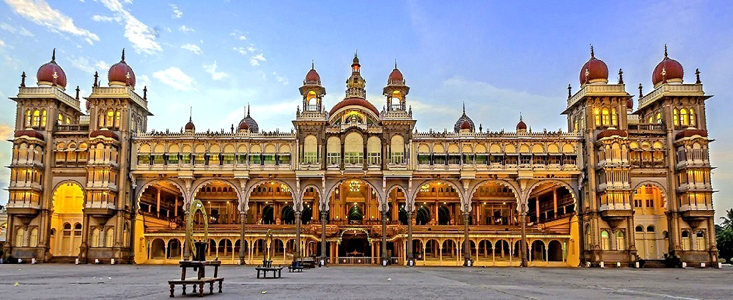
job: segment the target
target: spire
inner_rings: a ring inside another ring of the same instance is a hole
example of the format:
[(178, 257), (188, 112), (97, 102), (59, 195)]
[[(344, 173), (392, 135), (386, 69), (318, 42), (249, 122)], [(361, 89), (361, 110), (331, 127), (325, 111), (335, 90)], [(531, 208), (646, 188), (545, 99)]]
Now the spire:
[(698, 69), (697, 67), (695, 72), (696, 78), (696, 84), (701, 84), (700, 75), (699, 67)]
[(570, 82), (568, 85), (568, 98), (571, 98), (572, 94), (571, 95), (572, 89)]
[(20, 87), (25, 87), (25, 82), (26, 76), (25, 72), (22, 72), (21, 79), (21, 83)]
[(190, 106), (189, 118), (189, 122), (192, 122), (192, 106)]
[(52, 57), (51, 61), (54, 62), (55, 62), (55, 49), (54, 47), (52, 53)]
[(639, 91), (639, 99), (641, 99), (643, 95), (643, 87), (641, 83), (640, 82), (638, 87)]
[(250, 105), (248, 102), (247, 107), (247, 113), (246, 117), (250, 117)]
[(668, 58), (668, 55), (667, 46), (665, 43), (664, 48), (664, 58)]
[(397, 69), (397, 60), (395, 59), (394, 65), (394, 69)]
[(123, 48), (122, 50), (121, 61), (124, 62), (125, 60), (125, 49)]
[(520, 122), (523, 121), (522, 113), (520, 111)]
[(144, 95), (143, 99), (147, 100), (147, 87), (145, 84), (143, 91), (144, 94), (143, 97)]
[(312, 60), (312, 65), (311, 69), (314, 70), (314, 60)]
[(95, 71), (94, 78), (94, 85), (93, 85), (94, 87), (98, 86), (98, 78), (99, 76), (97, 71)]
[(624, 83), (623, 80), (623, 72), (621, 68), (619, 69), (618, 78), (618, 82), (619, 84), (623, 84)]
[(465, 100), (463, 103), (463, 107), (462, 111), (465, 116)]
[(76, 95), (75, 99), (78, 100), (79, 100), (79, 97), (80, 89), (78, 85), (77, 86), (75, 90), (76, 91)]
[(595, 58), (594, 53), (594, 49), (592, 44), (590, 44), (590, 50), (591, 58)]

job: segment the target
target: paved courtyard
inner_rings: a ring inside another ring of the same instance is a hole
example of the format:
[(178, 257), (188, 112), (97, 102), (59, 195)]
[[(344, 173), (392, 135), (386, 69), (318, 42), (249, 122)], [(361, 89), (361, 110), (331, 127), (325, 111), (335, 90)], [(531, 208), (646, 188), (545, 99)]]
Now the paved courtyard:
[[(733, 268), (713, 269), (619, 269), (483, 268), (472, 268), (338, 267), (318, 268), (298, 273), (283, 273), (282, 280), (257, 279), (252, 266), (223, 266), (219, 273), (225, 277), (223, 293), (206, 297), (212, 299), (434, 299), (655, 299), (663, 298), (678, 299), (730, 299), (733, 294), (732, 276)], [(92, 265), (0, 265), (0, 293), (3, 299), (44, 299), (121, 298), (166, 299), (170, 293), (166, 281), (181, 275), (178, 266)], [(188, 298), (192, 296), (181, 297), (178, 287), (175, 298)]]

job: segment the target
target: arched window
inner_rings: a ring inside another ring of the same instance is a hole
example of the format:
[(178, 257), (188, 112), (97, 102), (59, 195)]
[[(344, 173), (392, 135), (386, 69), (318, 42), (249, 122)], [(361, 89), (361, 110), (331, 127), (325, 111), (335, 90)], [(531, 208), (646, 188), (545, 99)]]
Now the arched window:
[(98, 120), (97, 124), (98, 128), (105, 128), (104, 121), (104, 114), (99, 114), (98, 116)]
[(609, 114), (609, 110), (606, 108), (605, 107), (602, 111), (602, 125), (605, 126), (609, 126), (610, 124)]
[(30, 127), (31, 125), (31, 112), (30, 110), (26, 110), (26, 116), (25, 125), (26, 127)]
[(38, 229), (36, 228), (34, 228), (30, 230), (30, 242), (29, 246), (32, 247), (37, 247), (38, 245)]
[(115, 113), (115, 121), (114, 126), (115, 128), (119, 128), (120, 126), (121, 113), (118, 109)]
[(647, 228), (647, 232), (650, 233), (656, 232), (655, 231), (655, 230), (654, 226), (650, 225)]
[(90, 240), (91, 247), (99, 247), (100, 232), (99, 228), (94, 228), (92, 231), (91, 242)]
[(688, 126), (689, 124), (689, 118), (686, 108), (685, 110), (684, 108), (680, 110), (680, 122), (682, 126)]
[(391, 163), (395, 164), (399, 164), (404, 163), (405, 155), (405, 149), (404, 138), (400, 135), (394, 135), (391, 140)]
[(608, 231), (604, 230), (601, 233), (601, 246), (602, 250), (610, 250), (609, 238), (609, 234)]
[(313, 135), (307, 135), (304, 140), (304, 153), (303, 162), (307, 164), (318, 164), (318, 145), (317, 138)]
[(675, 108), (673, 111), (673, 122), (675, 126), (679, 125), (679, 113), (677, 109)]
[(611, 119), (612, 117), (612, 124), (613, 126), (617, 126), (617, 113), (616, 108), (612, 108)]
[(47, 111), (45, 109), (41, 111), (43, 112), (42, 113), (40, 125), (41, 127), (45, 127), (46, 126), (47, 116)]
[(682, 250), (683, 250), (687, 251), (691, 249), (690, 240), (691, 239), (689, 231), (686, 230), (682, 232)]
[(597, 108), (594, 109), (595, 124), (596, 126), (600, 126), (601, 125), (600, 116), (600, 110)]
[(376, 136), (368, 137), (367, 144), (367, 156), (369, 165), (377, 165), (381, 163), (381, 142), (380, 138)]
[(109, 128), (113, 126), (113, 123), (114, 113), (112, 109), (108, 109), (106, 116), (105, 125)]
[(62, 113), (61, 115), (59, 112), (58, 117), (57, 123), (60, 125), (62, 124), (64, 119)]
[(344, 144), (344, 164), (362, 164), (363, 162), (364, 143), (362, 135), (356, 132), (351, 132), (345, 137)]
[(105, 242), (104, 246), (107, 247), (113, 247), (114, 241), (114, 231), (112, 227), (111, 227), (107, 229), (105, 233)]
[(662, 116), (661, 112), (657, 112), (656, 115), (656, 123), (661, 124), (662, 122)]
[(14, 246), (17, 247), (22, 247), (23, 245), (24, 238), (25, 234), (25, 232), (24, 228), (20, 227), (18, 228), (17, 228), (14, 242)]
[(643, 233), (644, 231), (644, 230), (643, 226), (639, 225), (637, 227), (636, 225), (635, 231), (639, 233)]
[(696, 123), (694, 110), (695, 109), (691, 108), (689, 110), (689, 118), (690, 126), (696, 126)]
[(617, 250), (621, 251), (625, 250), (625, 243), (624, 232), (620, 230), (619, 229), (616, 233), (616, 238)]
[(698, 231), (696, 235), (696, 240), (697, 250), (700, 251), (705, 251), (706, 249), (706, 243), (704, 233), (703, 231)]
[(40, 124), (40, 111), (36, 109), (36, 110), (33, 111), (32, 124), (33, 127), (38, 127)]

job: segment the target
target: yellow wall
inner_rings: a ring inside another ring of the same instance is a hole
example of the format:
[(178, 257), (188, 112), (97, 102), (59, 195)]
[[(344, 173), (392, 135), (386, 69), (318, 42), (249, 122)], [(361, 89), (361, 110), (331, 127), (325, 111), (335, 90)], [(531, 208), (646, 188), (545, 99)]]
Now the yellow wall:
[(134, 260), (136, 264), (144, 264), (147, 260), (147, 245), (145, 244), (144, 233), (144, 220), (142, 215), (137, 214), (134, 222), (134, 227), (135, 235), (133, 241), (134, 256)]
[(580, 265), (580, 247), (579, 240), (580, 233), (578, 221), (578, 216), (573, 216), (570, 222), (570, 232), (571, 238), (568, 243), (567, 254), (567, 264), (574, 267)]

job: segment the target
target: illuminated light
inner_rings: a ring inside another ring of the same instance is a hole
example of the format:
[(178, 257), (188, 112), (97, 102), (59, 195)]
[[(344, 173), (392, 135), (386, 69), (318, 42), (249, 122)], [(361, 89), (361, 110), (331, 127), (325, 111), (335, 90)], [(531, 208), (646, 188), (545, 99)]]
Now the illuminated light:
[(423, 205), (427, 205), (426, 201), (425, 203), (424, 201)]
[(266, 201), (265, 204), (269, 204), (269, 201)]
[(448, 203), (446, 202), (444, 202), (444, 205)]
[(503, 205), (506, 205), (506, 202), (503, 202)]
[(226, 201), (227, 204), (230, 204), (230, 201)]
[(486, 205), (488, 203), (484, 202), (483, 201), (483, 205)]
[(429, 190), (429, 185), (427, 184), (425, 184), (421, 186), (420, 191), (421, 192), (428, 192)]
[(358, 204), (355, 202), (354, 205), (355, 206)]

